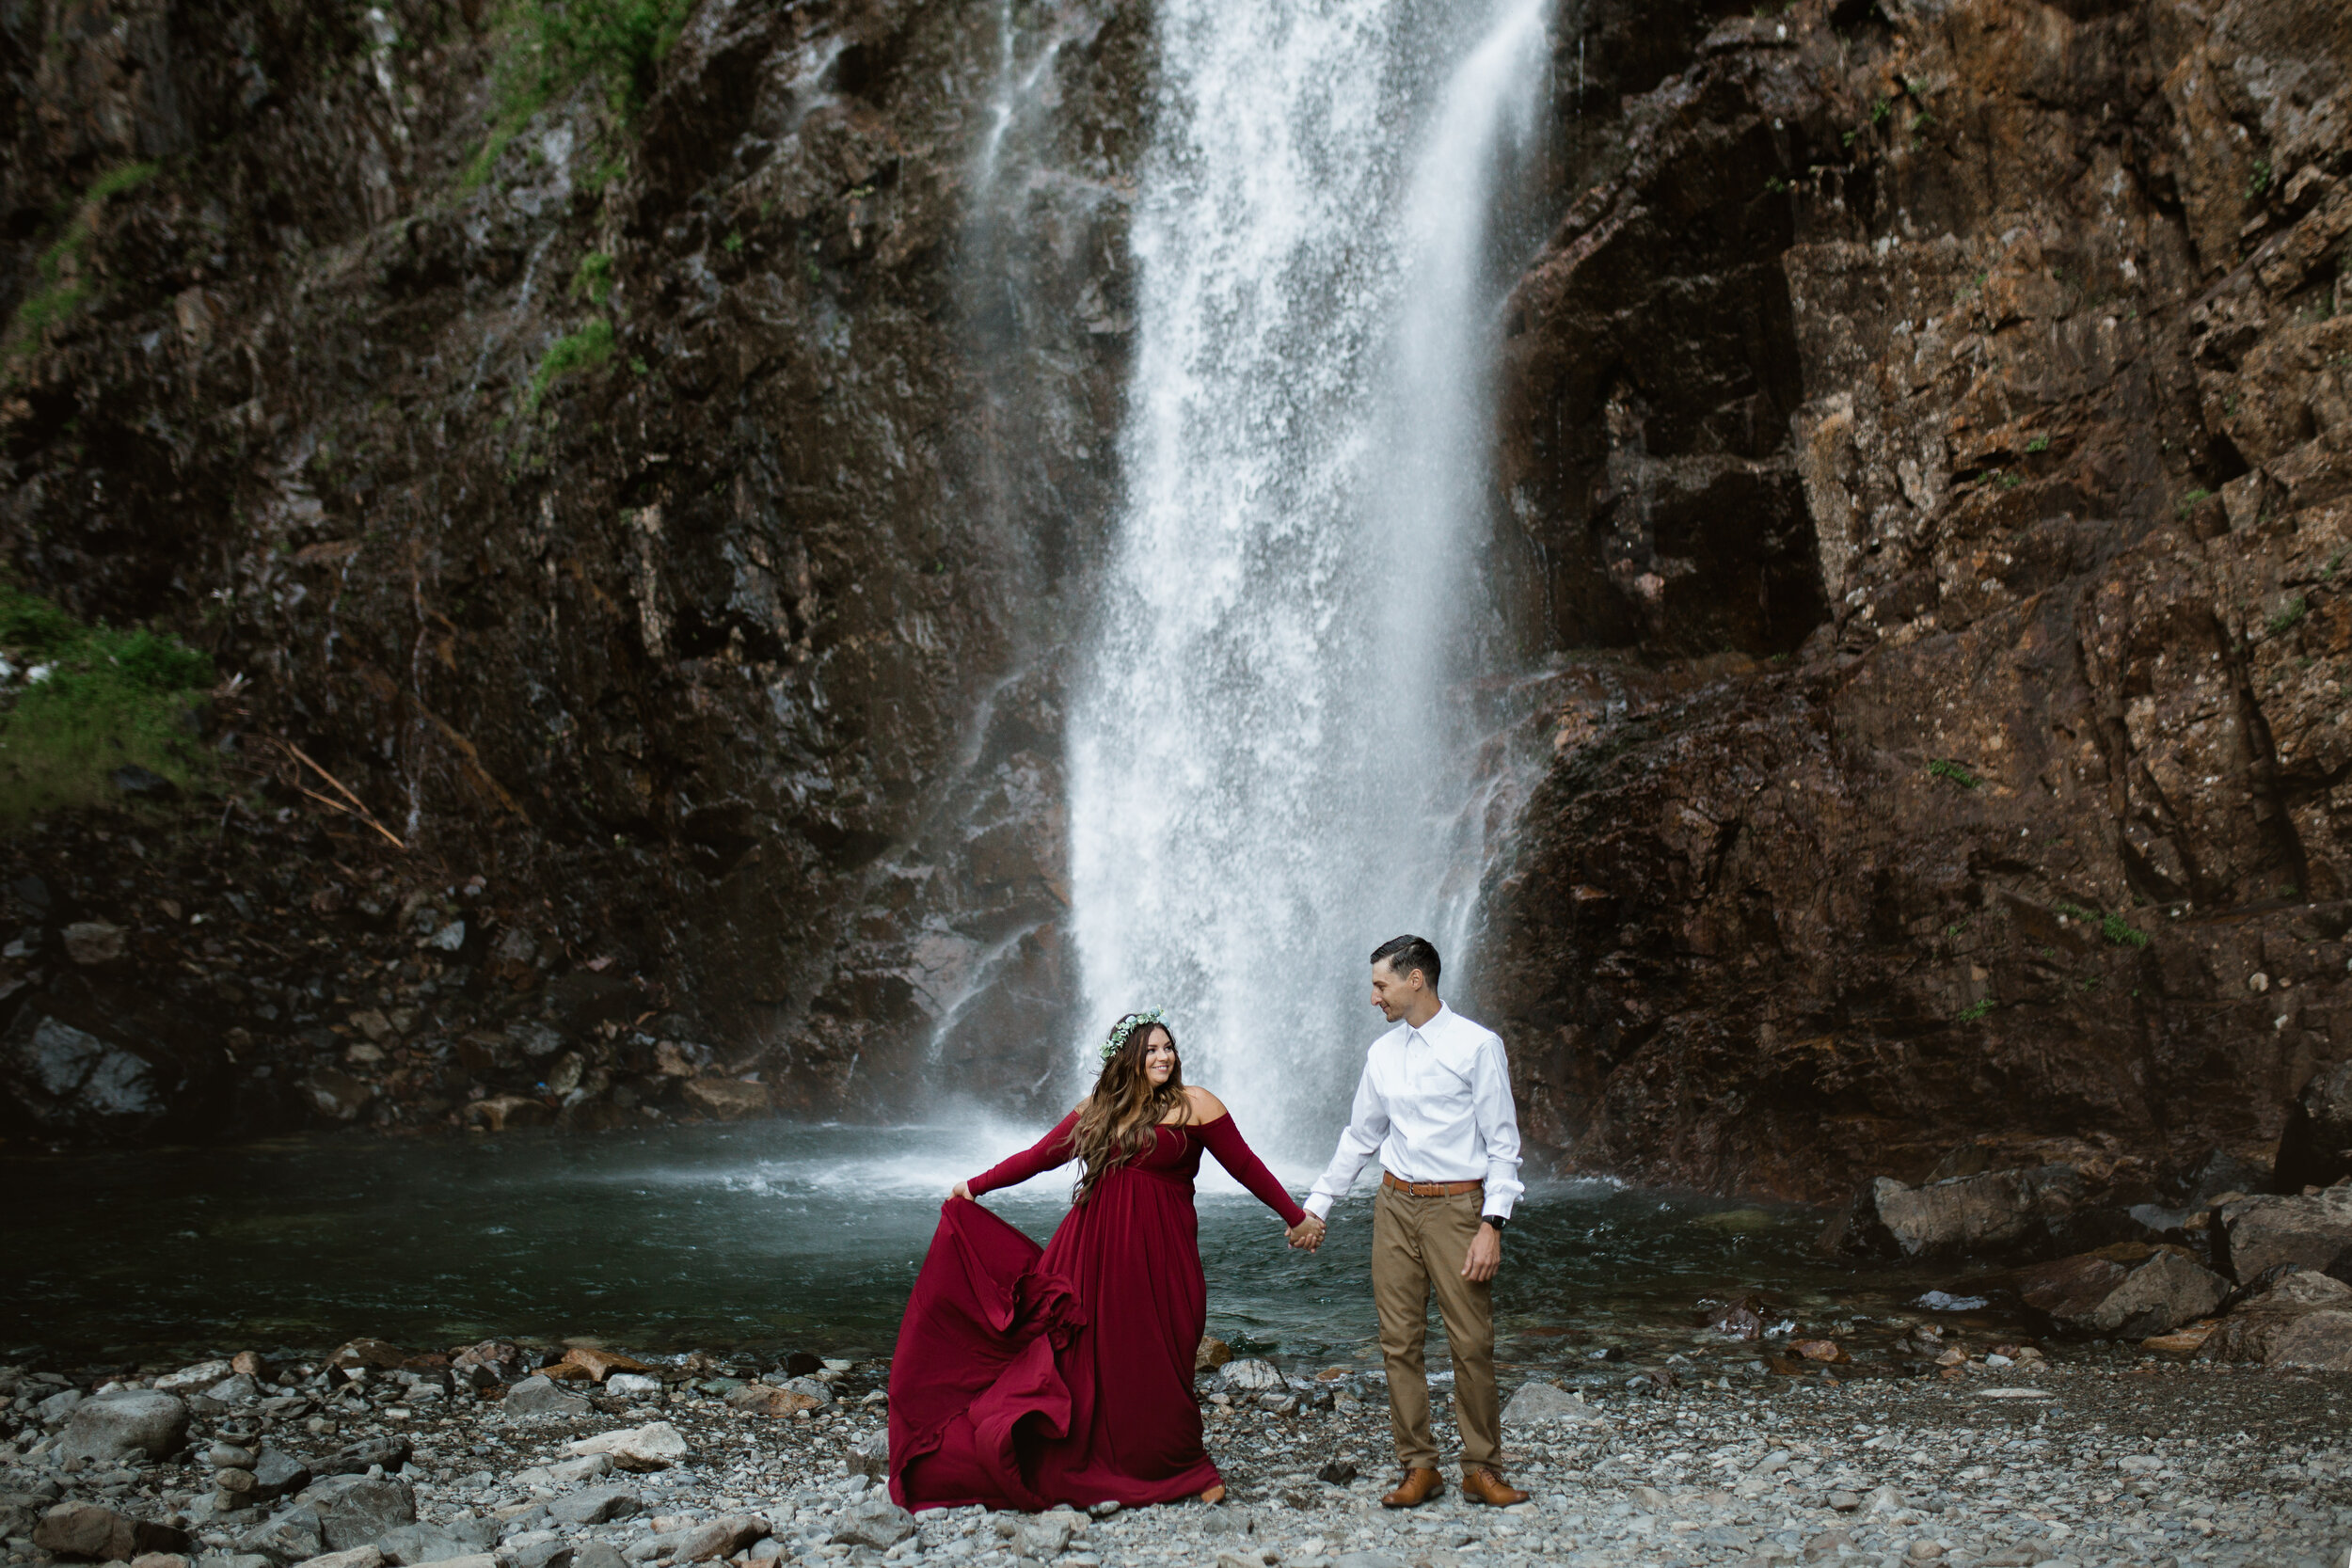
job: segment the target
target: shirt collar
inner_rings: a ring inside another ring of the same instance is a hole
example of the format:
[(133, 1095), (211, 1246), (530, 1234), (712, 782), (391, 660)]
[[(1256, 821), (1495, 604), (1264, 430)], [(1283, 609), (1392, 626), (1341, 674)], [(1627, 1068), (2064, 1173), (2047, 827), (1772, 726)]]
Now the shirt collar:
[(1428, 1039), (1430, 1030), (1451, 1016), (1450, 1007), (1441, 1002), (1438, 1009), (1422, 1025), (1417, 1026), (1406, 1023), (1405, 1027), (1408, 1037), (1417, 1037)]

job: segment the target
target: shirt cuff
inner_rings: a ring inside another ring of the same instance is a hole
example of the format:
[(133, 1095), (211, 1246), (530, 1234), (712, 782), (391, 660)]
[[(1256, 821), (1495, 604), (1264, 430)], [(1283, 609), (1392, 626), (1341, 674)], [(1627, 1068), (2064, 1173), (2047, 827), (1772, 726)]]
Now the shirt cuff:
[(1490, 1183), (1481, 1208), (1482, 1215), (1490, 1214), (1506, 1220), (1510, 1218), (1516, 1200), (1516, 1195), (1498, 1195)]
[(1301, 1204), (1302, 1210), (1319, 1219), (1327, 1219), (1328, 1212), (1332, 1205), (1332, 1199), (1329, 1196), (1317, 1192), (1310, 1195)]

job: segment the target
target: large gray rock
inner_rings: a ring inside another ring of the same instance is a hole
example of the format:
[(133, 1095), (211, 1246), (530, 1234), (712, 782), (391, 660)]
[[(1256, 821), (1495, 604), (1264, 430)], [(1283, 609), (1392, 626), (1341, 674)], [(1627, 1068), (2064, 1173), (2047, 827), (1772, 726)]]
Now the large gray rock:
[(640, 1499), (637, 1492), (624, 1487), (601, 1487), (587, 1489), (556, 1498), (547, 1505), (548, 1513), (557, 1521), (575, 1526), (600, 1524), (633, 1515), (639, 1511)]
[(151, 1066), (145, 1058), (87, 1032), (26, 1008), (0, 1038), (0, 1081), (39, 1124), (59, 1131), (121, 1135), (138, 1132), (161, 1117), (167, 1108)]
[(395, 1528), (416, 1523), (413, 1490), (405, 1483), (389, 1478), (338, 1477), (319, 1481), (303, 1493), (299, 1500), (317, 1513), (327, 1549), (340, 1551), (373, 1543)]
[(2282, 1327), (2271, 1340), (2265, 1357), (2267, 1366), (2352, 1372), (2352, 1310), (2321, 1308), (2304, 1314)]
[(422, 1564), (441, 1562), (477, 1553), (485, 1543), (463, 1541), (436, 1524), (421, 1523), (397, 1527), (384, 1533), (375, 1544), (391, 1568), (417, 1568)]
[(580, 1545), (575, 1550), (572, 1568), (628, 1568), (627, 1562), (617, 1548), (606, 1542), (590, 1542)]
[(403, 1435), (388, 1434), (361, 1438), (341, 1448), (330, 1457), (318, 1462), (311, 1467), (318, 1476), (363, 1474), (371, 1468), (379, 1466), (388, 1471), (397, 1470), (405, 1464), (413, 1451), (411, 1441)]
[[(2295, 1269), (2233, 1309), (2204, 1340), (2198, 1353), (2198, 1359), (2229, 1362), (2271, 1362), (2282, 1338), (2304, 1318), (2317, 1313), (2352, 1313), (2352, 1286), (2317, 1272)], [(2307, 1342), (2298, 1347), (2306, 1354), (2313, 1347)]]
[(845, 1453), (845, 1468), (849, 1474), (864, 1476), (877, 1483), (887, 1481), (889, 1459), (887, 1432), (877, 1432), (851, 1445)]
[(189, 1418), (189, 1407), (178, 1396), (144, 1389), (112, 1391), (87, 1400), (73, 1408), (59, 1437), (56, 1456), (59, 1462), (74, 1460), (114, 1462), (139, 1456), (158, 1459), (178, 1451), (183, 1444)]
[[(844, 1511), (830, 1540), (835, 1544), (887, 1549), (914, 1533), (916, 1528), (912, 1513), (892, 1502), (886, 1494), (868, 1493)], [(1066, 1543), (1069, 1532), (1064, 1525), (1061, 1537)], [(1033, 1551), (1023, 1555), (1037, 1556)], [(1046, 1560), (1057, 1554), (1047, 1553)]]
[(534, 1419), (589, 1414), (594, 1409), (587, 1400), (542, 1375), (533, 1375), (515, 1384), (508, 1391), (501, 1404), (501, 1411), (511, 1418)]
[(2013, 1277), (2020, 1298), (2030, 1307), (2046, 1315), (2058, 1329), (2074, 1334), (2140, 1338), (2164, 1334), (2214, 1311), (2229, 1292), (2229, 1283), (2179, 1249), (2127, 1243), (2017, 1271)]
[(2209, 1209), (2216, 1199), (2233, 1194), (2243, 1196), (2273, 1191), (2273, 1169), (2217, 1148), (2209, 1150), (2190, 1168), (2178, 1194), (2184, 1210), (2191, 1213)]
[(507, 1568), (572, 1568), (573, 1547), (571, 1543), (550, 1531), (533, 1532), (532, 1539), (511, 1543), (499, 1554), (499, 1560)]
[(672, 1556), (679, 1562), (707, 1561), (729, 1558), (770, 1533), (767, 1522), (755, 1516), (736, 1515), (710, 1521), (682, 1533), (673, 1545)]
[(1824, 1230), (1817, 1244), (1821, 1251), (1844, 1256), (1926, 1259), (1970, 1257), (2043, 1257), (2140, 1236), (2143, 1228), (2074, 1166), (2056, 1164), (1959, 1176), (1916, 1186), (1883, 1177), (1866, 1184)]
[(233, 1368), (228, 1359), (210, 1359), (158, 1377), (151, 1386), (158, 1391), (178, 1394), (199, 1392), (231, 1374)]
[(1217, 1375), (1228, 1387), (1251, 1392), (1281, 1391), (1287, 1385), (1279, 1370), (1268, 1361), (1253, 1358), (1234, 1358), (1225, 1363)]
[(568, 1447), (576, 1454), (608, 1453), (621, 1469), (644, 1472), (662, 1469), (686, 1458), (691, 1451), (682, 1435), (667, 1421), (655, 1421), (634, 1428), (618, 1430), (574, 1441)]
[(2288, 1106), (2280, 1136), (2272, 1185), (2291, 1194), (2308, 1185), (2327, 1187), (2352, 1175), (2352, 1060), (2316, 1074)]
[(2308, 1270), (2324, 1271), (2352, 1243), (2352, 1183), (2310, 1195), (2251, 1196), (2221, 1206), (2213, 1226), (2217, 1263), (2242, 1284), (2250, 1283), (2265, 1270), (2281, 1263), (2296, 1263)]
[(1046, 1513), (1021, 1525), (1016, 1540), (1018, 1555), (1022, 1558), (1050, 1562), (1067, 1549), (1073, 1532), (1073, 1527), (1068, 1518)]
[(93, 1502), (64, 1502), (45, 1511), (32, 1534), (36, 1545), (59, 1556), (103, 1561), (126, 1560), (150, 1552), (182, 1552), (188, 1541), (184, 1531), (157, 1523), (136, 1520)]
[(324, 1554), (300, 1564), (297, 1568), (383, 1568), (385, 1560), (379, 1550), (372, 1545)]
[(262, 1450), (251, 1469), (255, 1483), (248, 1496), (256, 1502), (271, 1501), (298, 1492), (310, 1483), (312, 1474), (304, 1464), (278, 1449), (265, 1448)]
[(320, 1515), (315, 1509), (298, 1505), (278, 1514), (247, 1532), (238, 1544), (243, 1551), (266, 1557), (277, 1564), (293, 1564), (321, 1554), (326, 1549)]
[(1597, 1411), (1554, 1385), (1538, 1380), (1530, 1382), (1521, 1386), (1504, 1407), (1501, 1418), (1506, 1426), (1518, 1427), (1559, 1421), (1588, 1423), (1606, 1419)]

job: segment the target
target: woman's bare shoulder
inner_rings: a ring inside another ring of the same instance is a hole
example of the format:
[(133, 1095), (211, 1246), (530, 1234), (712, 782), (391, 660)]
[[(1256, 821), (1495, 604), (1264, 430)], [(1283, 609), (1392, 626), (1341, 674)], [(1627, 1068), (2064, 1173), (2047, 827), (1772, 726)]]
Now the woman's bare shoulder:
[(1217, 1096), (1206, 1088), (1199, 1085), (1186, 1085), (1184, 1093), (1196, 1120), (1204, 1123), (1227, 1115), (1227, 1108)]

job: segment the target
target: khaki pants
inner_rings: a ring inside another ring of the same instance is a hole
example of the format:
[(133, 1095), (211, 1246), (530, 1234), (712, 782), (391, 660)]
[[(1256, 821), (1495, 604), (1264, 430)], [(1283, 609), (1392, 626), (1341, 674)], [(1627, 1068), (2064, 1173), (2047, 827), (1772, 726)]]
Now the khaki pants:
[(1460, 1272), (1482, 1218), (1484, 1192), (1419, 1197), (1383, 1183), (1375, 1195), (1372, 1274), (1397, 1454), (1406, 1466), (1435, 1468), (1439, 1461), (1431, 1424), (1423, 1354), (1428, 1297), (1435, 1293), (1452, 1352), (1455, 1420), (1463, 1444), (1463, 1469), (1496, 1465), (1500, 1458), (1500, 1418), (1494, 1370), (1490, 1284), (1466, 1281)]

